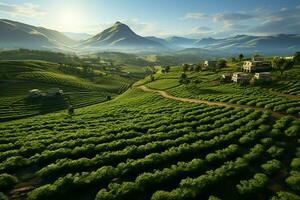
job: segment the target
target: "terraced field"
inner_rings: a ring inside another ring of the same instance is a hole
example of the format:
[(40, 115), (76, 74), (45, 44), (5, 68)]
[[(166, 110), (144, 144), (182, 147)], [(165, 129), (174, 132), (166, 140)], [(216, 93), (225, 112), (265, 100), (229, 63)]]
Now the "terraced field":
[[(0, 121), (7, 121), (20, 118), (28, 117), (34, 115), (47, 113), (66, 109), (71, 105), (75, 108), (96, 104), (107, 100), (107, 96), (113, 97), (127, 90), (134, 81), (137, 80), (137, 77), (122, 77), (125, 72), (110, 74), (112, 73), (100, 74), (96, 74), (92, 81), (91, 80), (74, 75), (65, 73), (60, 70), (59, 65), (60, 64), (42, 61), (0, 61), (0, 103)], [(51, 88), (59, 88), (63, 90), (64, 94), (63, 98), (28, 100), (28, 91), (32, 89), (39, 89), (45, 92)], [(143, 77), (142, 72), (138, 76)]]
[[(213, 101), (222, 102), (252, 106), (272, 110), (276, 112), (280, 112), (291, 115), (298, 116), (300, 115), (300, 96), (293, 93), (295, 97), (290, 97), (282, 92), (282, 82), (285, 82), (289, 84), (299, 84), (299, 80), (296, 81), (291, 74), (295, 74), (295, 70), (300, 72), (300, 66), (296, 66), (293, 70), (287, 72), (285, 80), (280, 80), (273, 83), (273, 85), (264, 87), (244, 86), (228, 83), (220, 83), (219, 79), (222, 74), (236, 71), (236, 68), (227, 68), (216, 73), (207, 71), (198, 73), (194, 72), (186, 72), (187, 75), (191, 82), (190, 84), (179, 84), (179, 78), (182, 73), (182, 69), (179, 67), (172, 68), (170, 72), (166, 74), (159, 73), (155, 75), (155, 81), (145, 84), (149, 87), (155, 89), (164, 90), (175, 96)], [(271, 91), (279, 91), (283, 94), (277, 94)], [(142, 80), (139, 84), (143, 84)]]
[(132, 89), (112, 101), (79, 109), (74, 116), (69, 116), (64, 113), (55, 113), (0, 124), (0, 173), (7, 173), (15, 176), (18, 180), (3, 192), (12, 199), (153, 199), (285, 199), (299, 199), (299, 197), (300, 122), (289, 117), (276, 118), (267, 112), (258, 112), (252, 109), (232, 108), (202, 104), (184, 103), (161, 97), (153, 93), (146, 93), (138, 89)]
[(275, 90), (278, 91), (288, 94), (296, 95), (300, 95), (300, 86), (299, 82), (300, 76), (299, 74), (300, 70), (300, 66), (298, 66), (293, 69), (290, 70), (284, 74), (285, 79), (287, 79), (288, 80), (283, 80), (278, 83), (278, 85)]

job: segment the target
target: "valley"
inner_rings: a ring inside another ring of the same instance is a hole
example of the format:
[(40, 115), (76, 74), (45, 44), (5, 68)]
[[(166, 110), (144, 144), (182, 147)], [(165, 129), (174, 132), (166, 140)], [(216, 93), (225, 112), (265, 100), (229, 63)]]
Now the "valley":
[(300, 6), (298, 0), (252, 0), (187, 1), (173, 0), (115, 0), (53, 1), (0, 0), (0, 200), (253, 200), (300, 200)]
[[(124, 93), (108, 101), (89, 106), (77, 107), (72, 115), (64, 111), (1, 123), (0, 128), (2, 134), (0, 138), (1, 157), (0, 172), (17, 176), (17, 183), (6, 193), (10, 199), (61, 199), (65, 198), (80, 199), (195, 199), (200, 197), (207, 199), (243, 199), (250, 198), (275, 199), (279, 198), (297, 199), (298, 189), (299, 132), (300, 128), (298, 90), (283, 89), (285, 85), (290, 85), (295, 81), (292, 75), (300, 70), (299, 64), (285, 72), (285, 78), (280, 79), (272, 86), (247, 86), (231, 83), (222, 83), (219, 78), (222, 74), (236, 71), (239, 63), (228, 63), (228, 67), (216, 71), (184, 71), (183, 66), (159, 67), (153, 68), (153, 73), (135, 83)], [(101, 91), (101, 84), (83, 81), (77, 86), (67, 78), (64, 83), (77, 89)], [(182, 73), (186, 74), (187, 82), (180, 82)], [(278, 77), (278, 73), (273, 71), (273, 78)], [(218, 186), (226, 184), (225, 189)], [(55, 71), (55, 65), (50, 69)], [(89, 99), (84, 96), (78, 98)], [(290, 95), (285, 96), (283, 91)]]

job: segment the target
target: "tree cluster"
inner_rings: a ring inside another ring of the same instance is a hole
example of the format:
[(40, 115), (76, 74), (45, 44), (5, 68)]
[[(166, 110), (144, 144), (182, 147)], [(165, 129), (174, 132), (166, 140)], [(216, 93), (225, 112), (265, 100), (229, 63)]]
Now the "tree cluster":
[(283, 72), (290, 69), (294, 66), (294, 62), (293, 60), (287, 59), (280, 57), (274, 57), (272, 63), (272, 68), (280, 72), (280, 77), (282, 77)]

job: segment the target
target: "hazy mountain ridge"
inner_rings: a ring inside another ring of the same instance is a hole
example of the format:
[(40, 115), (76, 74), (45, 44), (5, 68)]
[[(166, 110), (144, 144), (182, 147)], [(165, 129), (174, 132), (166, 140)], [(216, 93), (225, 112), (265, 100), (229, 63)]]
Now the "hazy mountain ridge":
[[(189, 49), (185, 52), (192, 52), (207, 53), (202, 49), (210, 50), (209, 54), (216, 50), (216, 55), (224, 55), (240, 53), (250, 54), (257, 52), (268, 55), (275, 54), (289, 54), (300, 50), (300, 34), (282, 34), (270, 36), (262, 36), (240, 35), (220, 39), (210, 38), (203, 38), (199, 40), (176, 36), (165, 38), (161, 38), (153, 36), (144, 37), (137, 34), (129, 27), (121, 22), (117, 22), (111, 27), (94, 36), (90, 37), (86, 40), (76, 41), (67, 36), (76, 37), (86, 38), (89, 34), (81, 33), (64, 33), (42, 27), (38, 27), (26, 24), (5, 19), (0, 19), (0, 48), (5, 49), (12, 49), (23, 48), (41, 50), (60, 50), (83, 51), (98, 51), (98, 50), (127, 52), (136, 53), (145, 53), (150, 52), (152, 53), (171, 52), (175, 53), (180, 50)], [(198, 48), (192, 50), (191, 48)]]
[(197, 42), (196, 45), (202, 48), (213, 50), (217, 49), (222, 50), (227, 52), (236, 53), (240, 52), (245, 53), (249, 53), (258, 52), (266, 54), (280, 54), (293, 53), (300, 50), (300, 38), (299, 34), (278, 34), (280, 35), (266, 36), (259, 36), (239, 35), (232, 37), (222, 39), (218, 39), (208, 38), (202, 39)]
[(164, 38), (165, 39), (152, 36), (148, 36), (147, 38), (154, 41), (158, 42), (166, 46), (171, 49), (177, 50), (181, 50), (185, 48), (187, 48), (196, 47), (194, 43), (198, 41), (196, 39), (192, 39), (188, 38), (175, 36)]
[(69, 46), (75, 43), (74, 41), (63, 34), (57, 31), (48, 29), (42, 27), (38, 27), (9, 20), (3, 19), (0, 22), (0, 48), (18, 48), (41, 49), (54, 49), (58, 48), (62, 46)]
[(79, 41), (80, 40), (85, 40), (91, 38), (92, 36), (91, 34), (85, 33), (69, 32), (63, 32), (63, 34), (72, 39), (75, 40)]

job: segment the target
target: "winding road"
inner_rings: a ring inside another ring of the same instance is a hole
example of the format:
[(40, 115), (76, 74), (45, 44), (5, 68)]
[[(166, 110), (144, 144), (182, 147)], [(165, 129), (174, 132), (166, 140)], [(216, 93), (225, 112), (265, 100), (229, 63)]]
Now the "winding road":
[[(235, 104), (223, 102), (213, 101), (203, 100), (199, 99), (195, 99), (179, 97), (174, 96), (165, 91), (161, 90), (151, 89), (144, 85), (140, 86), (138, 88), (145, 92), (157, 93), (161, 96), (165, 98), (174, 100), (182, 102), (192, 103), (201, 104), (205, 104), (215, 106), (220, 106), (237, 108), (252, 109), (263, 112), (267, 111), (271, 113), (274, 117), (278, 118), (282, 117), (287, 116), (287, 114), (273, 111), (268, 109), (251, 106), (245, 105)], [(293, 118), (297, 120), (300, 120), (300, 118), (295, 116), (290, 116)]]

